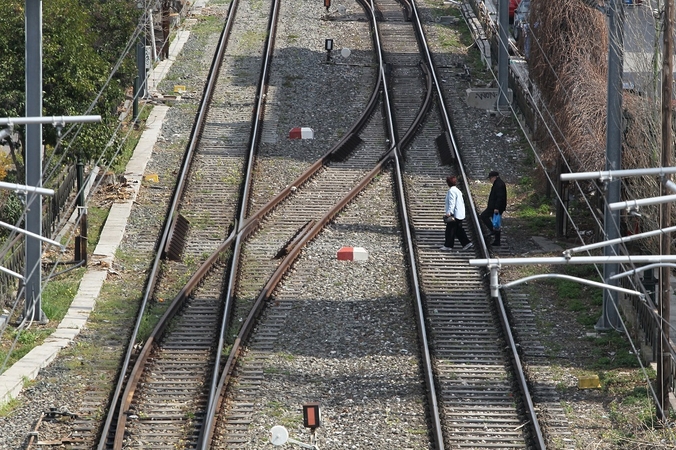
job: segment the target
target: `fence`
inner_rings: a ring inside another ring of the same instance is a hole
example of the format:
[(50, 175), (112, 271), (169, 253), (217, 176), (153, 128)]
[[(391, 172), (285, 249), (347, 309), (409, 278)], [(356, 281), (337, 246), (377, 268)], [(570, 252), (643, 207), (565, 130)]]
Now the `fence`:
[[(43, 202), (43, 212), (42, 235), (52, 237), (59, 231), (65, 220), (72, 212), (74, 208), (74, 202), (70, 201), (76, 190), (77, 170), (76, 166), (72, 165), (65, 169), (53, 184), (55, 195), (48, 200)], [(0, 257), (0, 266), (17, 273), (23, 273), (25, 260), (25, 241), (22, 234), (18, 234), (8, 246), (6, 251)], [(0, 271), (0, 301), (3, 305), (5, 301), (10, 300), (18, 290), (19, 280), (11, 275)]]
[[(646, 362), (656, 362), (658, 348), (657, 343), (661, 332), (656, 318), (657, 314), (651, 303), (643, 302), (635, 296), (628, 296), (620, 295), (620, 308), (634, 340), (641, 343), (641, 352)], [(530, 80), (527, 63), (521, 56), (510, 56), (508, 81), (509, 87), (513, 92), (513, 101), (531, 134), (536, 134), (538, 128), (544, 126), (543, 119), (536, 113), (539, 109), (540, 96), (537, 89)], [(492, 59), (497, 61), (498, 45), (498, 29), (491, 16), (495, 17), (495, 11), (489, 11), (495, 5), (488, 0), (469, 0), (471, 11), (465, 10), (465, 14), (474, 14), (472, 21), (476, 23), (480, 23), (482, 28), (480, 37), (475, 35), (475, 39), (488, 41), (476, 46), (481, 49), (488, 49), (489, 54), (483, 57), (490, 64)], [(672, 343), (671, 356), (671, 379), (676, 381), (676, 357)], [(623, 282), (625, 288), (635, 289), (629, 285), (628, 279), (624, 277)], [(676, 383), (672, 383), (672, 390), (676, 395)], [(551, 175), (558, 180), (558, 173)], [(557, 189), (561, 190), (560, 182)], [(641, 279), (636, 281), (641, 284)]]

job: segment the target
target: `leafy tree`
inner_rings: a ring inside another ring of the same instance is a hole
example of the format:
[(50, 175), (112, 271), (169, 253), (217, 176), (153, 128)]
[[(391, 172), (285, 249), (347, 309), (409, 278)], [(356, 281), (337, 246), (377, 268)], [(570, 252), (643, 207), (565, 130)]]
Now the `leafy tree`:
[[(61, 152), (69, 148), (66, 160), (73, 160), (79, 155), (88, 160), (99, 155), (109, 141), (116, 123), (117, 107), (124, 99), (124, 87), (129, 85), (133, 75), (135, 57), (132, 51), (120, 69), (106, 85), (110, 72), (119, 58), (137, 23), (140, 12), (132, 0), (52, 0), (43, 3), (43, 116), (100, 114), (104, 123), (84, 126), (76, 138), (69, 134), (70, 141), (57, 146), (57, 130), (50, 126), (43, 127), (44, 144)], [(0, 18), (0, 86), (0, 117), (16, 117), (25, 115), (25, 19), (24, 0), (0, 0), (0, 6), (5, 13)], [(21, 155), (12, 155), (20, 177), (24, 176)], [(103, 87), (107, 86), (93, 108), (89, 109)], [(17, 127), (22, 142), (24, 127)]]
[(25, 44), (24, 21), (24, 7), (22, 1), (14, 1), (0, 0), (0, 6), (4, 12), (0, 17), (0, 87), (0, 116), (7, 117), (13, 117), (20, 116), (25, 107), (25, 95), (24, 91), (25, 81), (25, 61), (24, 54)]
[[(137, 6), (138, 0), (81, 0), (82, 7), (87, 10), (96, 26), (96, 38), (93, 44), (96, 50), (112, 67), (118, 60), (123, 49), (130, 44), (129, 40), (133, 35), (143, 13)], [(114, 77), (119, 80), (122, 86), (131, 86), (137, 73), (135, 55), (133, 48), (131, 55), (123, 61), (121, 66)], [(131, 42), (132, 48), (136, 45), (136, 42)]]

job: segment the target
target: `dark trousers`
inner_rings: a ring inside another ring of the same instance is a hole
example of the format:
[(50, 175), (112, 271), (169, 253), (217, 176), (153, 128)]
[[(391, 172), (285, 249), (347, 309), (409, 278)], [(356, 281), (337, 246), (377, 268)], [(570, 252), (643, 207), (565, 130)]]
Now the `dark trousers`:
[(488, 231), (492, 232), (494, 231), (492, 222), (492, 218), (495, 211), (491, 210), (485, 209), (479, 216), (480, 219), (488, 229)]
[(501, 230), (494, 230), (492, 219), (494, 214), (494, 210), (485, 209), (479, 216), (480, 219), (488, 229), (494, 236), (494, 241), (492, 245), (498, 246), (501, 245)]
[(457, 219), (453, 221), (446, 224), (445, 235), (445, 242), (444, 244), (446, 247), (453, 248), (455, 242), (456, 236), (460, 242), (463, 247), (470, 242), (462, 225), (462, 220), (457, 220)]

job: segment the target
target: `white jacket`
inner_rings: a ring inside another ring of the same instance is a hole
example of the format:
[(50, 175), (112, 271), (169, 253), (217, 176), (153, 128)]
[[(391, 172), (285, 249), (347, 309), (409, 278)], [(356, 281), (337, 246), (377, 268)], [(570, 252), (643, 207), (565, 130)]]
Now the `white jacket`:
[(449, 214), (454, 216), (458, 220), (463, 220), (465, 217), (465, 207), (462, 193), (455, 185), (448, 190), (445, 201), (445, 214)]

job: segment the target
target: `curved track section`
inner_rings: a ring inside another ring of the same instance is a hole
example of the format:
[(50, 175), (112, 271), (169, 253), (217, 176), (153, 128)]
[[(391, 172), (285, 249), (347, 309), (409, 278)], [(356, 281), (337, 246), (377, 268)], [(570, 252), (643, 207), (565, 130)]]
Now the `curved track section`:
[[(523, 377), (513, 342), (511, 348), (513, 353), (504, 351), (510, 347), (503, 342), (510, 333), (506, 315), (499, 302), (493, 302), (489, 296), (483, 270), (468, 266), (466, 258), (474, 256), (477, 249), (486, 254), (486, 247), (480, 235), (474, 205), (466, 188), (468, 217), (466, 225), (476, 246), (468, 251), (441, 252), (437, 249), (443, 241), (444, 224), (438, 219), (438, 212), (443, 210), (443, 194), (447, 188), (443, 179), (452, 171), (465, 180), (462, 162), (454, 141), (449, 117), (444, 104), (439, 104), (440, 117), (427, 123), (406, 154), (407, 189), (412, 227), (415, 231), (420, 277), (425, 299), (427, 319), (430, 330), (430, 344), (435, 360), (445, 444), (453, 448), (527, 448), (533, 437), (529, 435), (528, 419), (535, 417), (527, 389), (519, 395), (518, 379)], [(448, 131), (452, 141), (454, 155), (458, 163), (454, 170), (448, 171), (439, 166), (439, 158), (431, 138)], [(413, 3), (413, 18), (418, 22), (417, 9)], [(442, 92), (438, 91), (439, 98), (443, 98)], [(537, 424), (533, 424), (533, 429), (538, 430)]]
[[(443, 227), (436, 214), (433, 222), (429, 215), (444, 208), (430, 206), (443, 200), (444, 169), (440, 168), (435, 144), (437, 135), (449, 128), (440, 117), (428, 123), (416, 141), (425, 140), (407, 155), (407, 189), (412, 205), (409, 209), (411, 226), (415, 231), (415, 243), (419, 274), (426, 307), (426, 323), (432, 326), (429, 336), (437, 370), (436, 380), (439, 390), (444, 442), (436, 441), (435, 448), (442, 448), (446, 445), (459, 448), (496, 447), (527, 448), (526, 420), (515, 400), (515, 385), (512, 377), (510, 355), (505, 352), (498, 317), (501, 312), (493, 309), (481, 271), (468, 266), (467, 260), (474, 252), (453, 255), (439, 254), (437, 249), (442, 239)], [(261, 308), (261, 300), (269, 297), (274, 286), (264, 281), (279, 276), (275, 257), (284, 256), (286, 245), (297, 251), (298, 241), (306, 241), (307, 228), (318, 229), (310, 213), (321, 214), (320, 203), (333, 203), (341, 196), (333, 197), (341, 188), (357, 181), (363, 174), (356, 173), (342, 181), (354, 169), (365, 171), (371, 162), (366, 157), (366, 166), (358, 167), (362, 158), (369, 153), (367, 139), (350, 160), (350, 164), (330, 165), (308, 183), (316, 185), (307, 191), (309, 201), (303, 205), (305, 190), (300, 188), (289, 201), (289, 210), (277, 209), (271, 217), (274, 226), (270, 227), (265, 223), (246, 244), (236, 298), (239, 310), (234, 319), (249, 313), (238, 341), (246, 342), (258, 315), (250, 312)], [(284, 304), (263, 327), (259, 325), (251, 339), (252, 351), (246, 361), (240, 362), (216, 434), (219, 446), (227, 448), (247, 448), (251, 443), (250, 429), (254, 421), (256, 398), (264, 393), (260, 388), (276, 339), (284, 340), (284, 324), (292, 304)], [(420, 104), (425, 89), (418, 69), (420, 58), (409, 41), (416, 35), (392, 31), (397, 27), (389, 27), (390, 42), (383, 42), (389, 77), (396, 88), (386, 89), (386, 104), (396, 105), (393, 109), (385, 108), (386, 124), (395, 146), (399, 145), (398, 139), (400, 126), (417, 129), (421, 108), (410, 107), (414, 99)], [(401, 10), (390, 3), (379, 6), (382, 17), (404, 17)], [(310, 278), (304, 277), (310, 290), (317, 289)], [(418, 76), (411, 76), (411, 67), (418, 71)], [(437, 404), (436, 396), (431, 396), (430, 404)], [(225, 369), (223, 377), (229, 378), (230, 369)]]
[[(308, 229), (318, 230), (327, 217), (333, 217), (331, 205), (345, 203), (350, 189), (361, 189), (356, 183), (370, 180), (381, 169), (377, 168), (364, 178), (367, 172), (381, 157), (382, 150), (390, 139), (381, 132), (385, 128), (391, 129), (389, 136), (393, 136), (395, 125), (388, 119), (394, 116), (406, 127), (413, 127), (419, 119), (423, 105), (423, 82), (414, 48), (406, 39), (400, 40), (398, 33), (393, 33), (398, 39), (390, 42), (390, 50), (396, 50), (396, 42), (400, 43), (399, 52), (390, 51), (391, 62), (398, 59), (404, 69), (410, 69), (411, 62), (418, 75), (398, 77), (402, 80), (400, 91), (408, 94), (399, 101), (385, 102), (386, 122), (376, 118), (360, 133), (362, 142), (344, 163), (330, 163), (309, 181), (307, 186), (292, 186), (297, 189), (288, 202), (272, 214), (269, 221), (264, 221), (254, 236), (247, 241), (243, 257), (242, 272), (239, 277), (237, 300), (239, 313), (235, 315), (235, 319), (260, 302), (261, 298), (267, 298), (273, 288), (268, 284), (262, 287), (267, 279), (278, 277), (271, 272), (279, 265), (273, 259), (284, 256), (289, 245), (296, 253), (299, 247), (310, 239)], [(264, 325), (259, 325), (251, 339), (248, 358), (240, 359), (235, 380), (230, 382), (231, 388), (228, 394), (228, 400), (215, 434), (217, 441), (214, 446), (220, 448), (247, 448), (251, 443), (250, 429), (255, 418), (254, 399), (264, 393), (258, 388), (264, 376), (265, 367), (269, 362), (269, 353), (278, 339), (285, 340), (284, 323), (288, 318), (288, 308), (292, 303), (284, 303), (288, 306), (278, 310)], [(259, 320), (249, 315), (238, 340), (246, 340), (251, 320)], [(404, 18), (401, 9), (397, 7), (399, 17)], [(307, 279), (308, 287), (317, 282)], [(274, 305), (280, 304), (276, 298)], [(408, 37), (414, 39), (412, 32)], [(225, 368), (224, 373), (232, 370)]]

